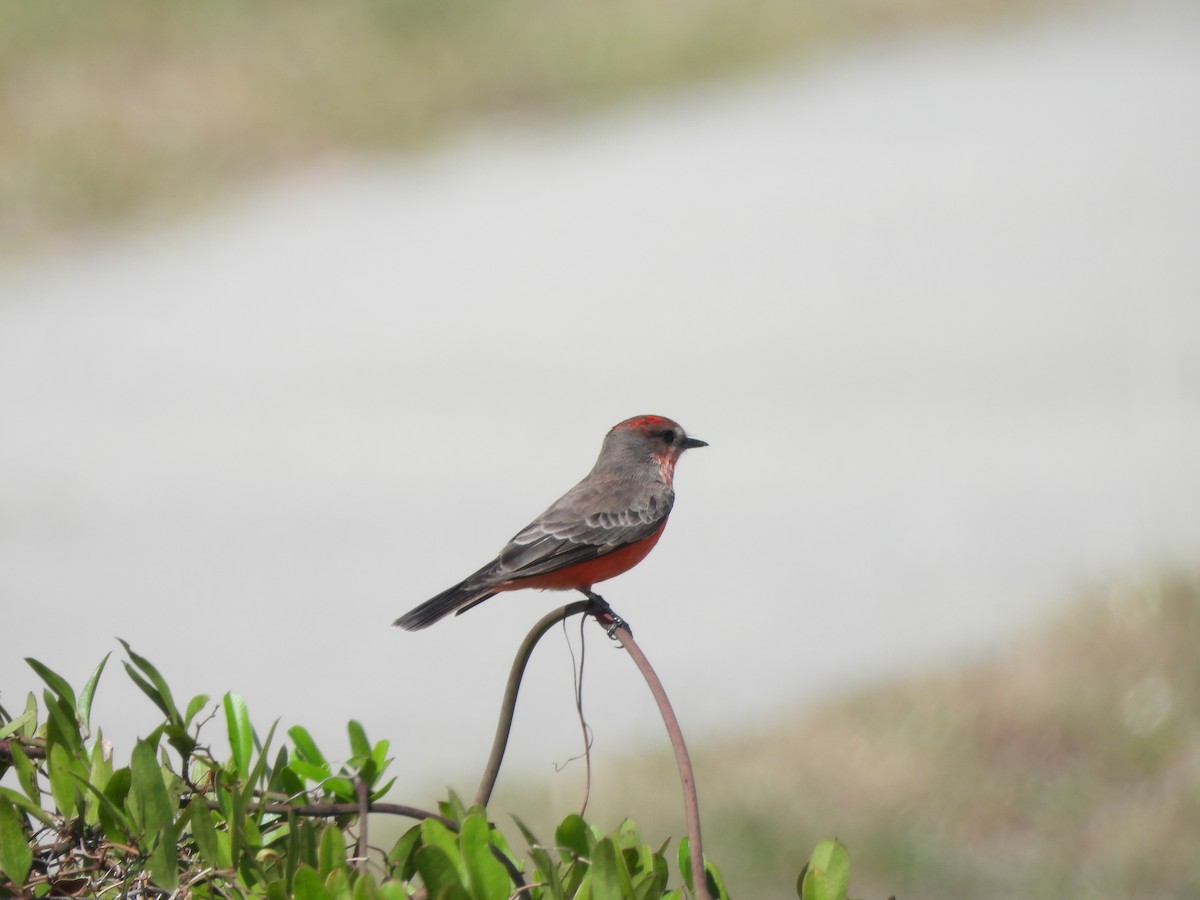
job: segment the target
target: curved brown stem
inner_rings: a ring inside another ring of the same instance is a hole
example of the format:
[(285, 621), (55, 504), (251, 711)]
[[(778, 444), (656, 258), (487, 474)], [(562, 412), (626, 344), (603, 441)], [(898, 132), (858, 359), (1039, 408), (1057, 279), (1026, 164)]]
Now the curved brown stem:
[[(362, 815), (365, 807), (358, 802), (297, 804), (289, 803), (255, 802), (247, 807), (248, 811), (255, 811), (318, 818), (330, 818), (348, 815)], [(365, 812), (394, 815), (420, 820), (429, 818), (436, 819), (453, 831), (457, 830), (458, 826), (453, 820), (429, 811), (403, 804), (390, 803), (368, 802), (365, 808)], [(215, 810), (223, 809), (218, 801), (210, 799), (202, 799), (208, 808)], [(181, 809), (192, 801), (181, 798), (179, 804)]]
[(355, 783), (356, 794), (359, 808), (358, 819), (359, 832), (356, 850), (356, 867), (365, 867), (367, 862), (369, 845), (368, 840), (369, 787), (361, 778), (356, 778)]
[(676, 759), (679, 771), (689, 832), (689, 845), (694, 897), (698, 900), (709, 900), (694, 772), (679, 724), (661, 681), (633, 637), (627, 624), (616, 616), (608, 605), (598, 596), (590, 595), (589, 599), (568, 604), (544, 616), (528, 633), (519, 648), (511, 668), (491, 753), (475, 799), (476, 804), (486, 806), (494, 789), (508, 741), (521, 680), (534, 647), (544, 634), (559, 621), (581, 612), (590, 613), (602, 627), (617, 637), (643, 675), (660, 710)]
[[(694, 773), (680, 727), (664, 688), (655, 671), (632, 636), (631, 632), (625, 623), (619, 621), (615, 626), (615, 635), (634, 661), (646, 680), (657, 703), (673, 749), (675, 753), (683, 794), (689, 833), (689, 845), (694, 897), (698, 900), (709, 900), (700, 826), (700, 819)], [(597, 621), (605, 628), (605, 623), (602, 613), (597, 615)]]
[(503, 699), (499, 718), (491, 752), (475, 798), (475, 803), (486, 807), (489, 801), (497, 780), (511, 730), (516, 701), (524, 671), (534, 648), (543, 635), (560, 621), (576, 614), (588, 611), (592, 605), (591, 601), (585, 600), (568, 604), (548, 614), (538, 621), (526, 636), (519, 648), (511, 668)]

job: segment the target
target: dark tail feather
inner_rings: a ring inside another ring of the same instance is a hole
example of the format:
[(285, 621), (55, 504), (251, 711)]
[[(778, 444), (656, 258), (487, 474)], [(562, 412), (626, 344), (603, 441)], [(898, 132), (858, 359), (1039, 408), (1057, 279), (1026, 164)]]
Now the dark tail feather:
[(462, 582), (423, 603), (396, 620), (393, 624), (407, 630), (413, 631), (425, 628), (451, 613), (461, 613), (493, 596), (497, 592), (489, 587), (466, 588), (467, 582)]

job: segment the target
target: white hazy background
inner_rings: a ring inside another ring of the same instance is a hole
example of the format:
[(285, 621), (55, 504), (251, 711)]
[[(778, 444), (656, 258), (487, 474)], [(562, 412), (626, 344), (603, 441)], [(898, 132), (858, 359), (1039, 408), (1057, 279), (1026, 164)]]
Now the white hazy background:
[[(390, 628), (391, 619), (487, 562), (505, 540), (589, 470), (606, 429), (634, 413), (668, 414), (711, 444), (680, 463), (672, 524), (646, 564), (602, 587), (657, 666), (692, 741), (793, 714), (798, 705), (921, 667), (971, 660), (1049, 614), (1079, 585), (1200, 559), (1200, 9), (1152, 2), (979, 33), (946, 33), (873, 44), (794, 72), (644, 101), (581, 123), (474, 136), (436, 154), (388, 166), (315, 172), (234, 200), (202, 221), (0, 271), (0, 703), (12, 710), (41, 685), (20, 658), (32, 655), (79, 685), (119, 635), (157, 664), (180, 696), (238, 690), (263, 732), (273, 717), (309, 728), (330, 756), (348, 753), (343, 723), (357, 717), (373, 739), (391, 738), (404, 799), (429, 805), (450, 782), (469, 796), (485, 759), (510, 658), (530, 624), (568, 595), (509, 594), (417, 635)], [(580, 749), (565, 642), (552, 633), (540, 648), (524, 684), (508, 766), (541, 776)], [(590, 627), (585, 697), (600, 757), (665, 743), (649, 696), (628, 660)], [(94, 713), (123, 750), (158, 720), (113, 658)]]

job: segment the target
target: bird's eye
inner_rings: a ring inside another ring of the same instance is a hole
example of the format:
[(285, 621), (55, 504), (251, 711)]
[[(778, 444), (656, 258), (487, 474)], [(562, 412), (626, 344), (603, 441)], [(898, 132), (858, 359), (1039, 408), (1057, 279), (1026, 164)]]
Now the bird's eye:
[(676, 436), (676, 432), (671, 429), (665, 429), (659, 432), (659, 436), (667, 443), (670, 444), (674, 443)]

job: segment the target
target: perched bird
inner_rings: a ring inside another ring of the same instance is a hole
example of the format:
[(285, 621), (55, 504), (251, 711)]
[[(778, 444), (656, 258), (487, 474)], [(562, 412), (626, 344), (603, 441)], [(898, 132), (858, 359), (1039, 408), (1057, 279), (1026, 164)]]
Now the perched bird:
[(473, 574), (397, 619), (394, 624), (411, 631), (424, 628), (453, 612), (458, 615), (500, 592), (529, 588), (580, 591), (593, 600), (600, 599), (590, 591), (593, 585), (625, 572), (645, 558), (661, 536), (674, 502), (673, 476), (676, 463), (686, 449), (708, 446), (704, 441), (688, 436), (676, 422), (660, 416), (644, 415), (625, 420), (608, 431), (592, 472), (510, 540), (497, 557)]

